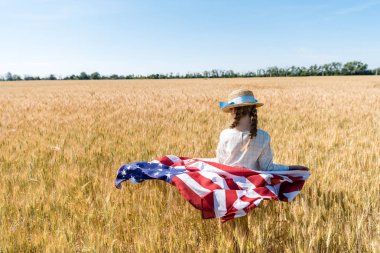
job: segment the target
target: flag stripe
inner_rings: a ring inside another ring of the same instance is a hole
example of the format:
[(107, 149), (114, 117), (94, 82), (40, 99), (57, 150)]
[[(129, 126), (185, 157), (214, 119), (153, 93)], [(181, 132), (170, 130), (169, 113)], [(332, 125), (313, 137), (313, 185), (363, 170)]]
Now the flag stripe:
[(179, 178), (178, 177), (174, 177), (171, 183), (179, 190), (180, 194), (196, 208), (202, 210), (202, 198), (197, 194), (184, 182)]
[[(223, 189), (219, 185), (215, 183), (211, 180), (203, 175), (199, 172), (190, 172), (186, 174), (190, 177), (201, 186), (206, 189), (210, 190), (210, 191), (218, 189)], [(204, 172), (203, 174), (205, 174)]]
[(227, 211), (226, 195), (226, 191), (224, 190), (217, 190), (213, 192), (214, 196), (213, 203), (214, 201), (214, 205), (215, 217), (217, 217), (217, 218), (225, 216), (225, 215)]
[(213, 173), (206, 172), (204, 171), (200, 171), (199, 174), (206, 178), (210, 180), (214, 183), (218, 185), (220, 188), (221, 189), (229, 189), (229, 188), (228, 184), (227, 184), (225, 179), (217, 174)]
[(205, 188), (201, 185), (188, 174), (179, 174), (181, 175), (177, 175), (176, 177), (183, 181), (191, 190), (199, 196), (201, 197), (205, 195), (210, 192), (212, 191), (206, 188)]

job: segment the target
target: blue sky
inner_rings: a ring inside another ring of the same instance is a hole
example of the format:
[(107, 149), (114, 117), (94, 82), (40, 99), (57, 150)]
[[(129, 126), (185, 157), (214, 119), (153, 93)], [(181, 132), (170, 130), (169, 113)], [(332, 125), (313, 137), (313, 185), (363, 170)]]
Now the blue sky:
[(58, 75), (78, 74), (82, 71), (91, 72), (98, 71), (103, 74), (186, 73), (214, 69), (241, 71), (255, 70), (272, 66), (287, 67), (292, 65), (303, 66), (327, 63), (334, 61), (344, 62), (356, 59), (368, 63), (370, 68), (380, 67), (380, 1), (339, 1), (335, 0), (323, 1), (274, 0), (268, 1), (240, 0), (236, 1), (214, 0), (148, 0), (122, 1), (110, 0), (98, 1), (64, 0), (60, 1), (50, 0), (6, 1), (0, 0), (0, 75), (4, 75), (8, 71), (22, 75), (26, 74), (43, 76), (52, 73)]

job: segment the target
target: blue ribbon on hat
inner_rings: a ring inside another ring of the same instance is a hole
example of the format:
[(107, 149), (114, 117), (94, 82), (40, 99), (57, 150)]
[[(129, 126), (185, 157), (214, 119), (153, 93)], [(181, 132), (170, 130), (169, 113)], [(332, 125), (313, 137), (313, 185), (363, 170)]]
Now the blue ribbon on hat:
[(246, 95), (248, 96), (243, 96), (235, 98), (227, 102), (219, 102), (219, 105), (221, 109), (222, 109), (230, 105), (237, 104), (245, 103), (246, 102), (250, 102), (254, 103), (259, 102), (252, 96)]

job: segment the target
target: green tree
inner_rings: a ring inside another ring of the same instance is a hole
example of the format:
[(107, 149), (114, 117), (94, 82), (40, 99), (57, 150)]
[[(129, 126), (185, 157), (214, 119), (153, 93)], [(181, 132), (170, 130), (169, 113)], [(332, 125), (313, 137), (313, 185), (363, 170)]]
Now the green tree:
[(101, 79), (101, 75), (97, 72), (95, 72), (90, 75), (90, 79), (95, 80)]
[(52, 74), (51, 73), (47, 79), (50, 80), (57, 80), (57, 77), (54, 75)]
[(359, 61), (352, 61), (350, 62), (346, 62), (348, 63), (344, 64), (342, 71), (345, 74), (351, 75), (360, 74), (366, 74), (368, 66), (368, 65), (363, 63)]
[(22, 80), (21, 76), (17, 75), (18, 74), (13, 74), (12, 77), (13, 82), (14, 81), (18, 81)]
[(119, 76), (116, 74), (112, 74), (110, 77), (110, 79), (114, 80), (119, 79)]
[(13, 76), (11, 72), (7, 72), (5, 75), (5, 80), (8, 81), (13, 81)]
[(309, 75), (314, 76), (318, 76), (320, 74), (320, 70), (319, 66), (315, 64), (316, 65), (311, 65), (308, 70)]
[(216, 78), (219, 77), (219, 71), (215, 69), (211, 70), (211, 76), (212, 78)]
[(79, 76), (79, 79), (82, 80), (89, 80), (90, 78), (90, 76), (85, 72), (81, 72)]
[(68, 78), (71, 80), (79, 80), (80, 78), (76, 75), (72, 75)]
[(275, 66), (267, 68), (266, 72), (268, 76), (269, 75), (271, 77), (275, 77), (279, 76), (279, 71), (278, 67)]
[(340, 75), (342, 70), (342, 64), (338, 62), (332, 62), (331, 65), (332, 70), (334, 75)]

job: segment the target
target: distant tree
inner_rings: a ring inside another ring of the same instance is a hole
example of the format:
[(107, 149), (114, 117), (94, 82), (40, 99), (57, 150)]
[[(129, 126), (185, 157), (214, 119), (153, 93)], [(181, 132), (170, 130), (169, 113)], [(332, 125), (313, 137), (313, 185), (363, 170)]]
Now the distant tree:
[(308, 76), (309, 74), (308, 69), (305, 67), (300, 67), (299, 70), (299, 75), (302, 76)]
[(14, 81), (18, 81), (22, 80), (21, 76), (17, 75), (18, 74), (13, 74), (12, 77), (13, 82)]
[(13, 81), (13, 76), (11, 72), (7, 72), (5, 75), (5, 80), (8, 81)]
[(340, 75), (342, 70), (342, 64), (338, 62), (332, 62), (331, 64), (330, 62), (331, 68), (332, 70), (334, 75)]
[(198, 78), (203, 78), (203, 77), (202, 73), (197, 72), (196, 74), (195, 72), (195, 77)]
[(315, 65), (311, 65), (308, 70), (309, 75), (314, 76), (316, 76), (320, 74), (320, 70), (319, 66)]
[(57, 77), (54, 75), (52, 74), (51, 73), (47, 79), (50, 80), (57, 80)]
[(360, 74), (366, 74), (368, 65), (363, 63), (359, 61), (353, 61), (349, 62), (346, 62), (348, 63), (344, 64), (342, 71), (345, 74), (351, 75)]
[(97, 72), (95, 72), (90, 75), (90, 79), (95, 80), (101, 79), (101, 75)]
[(278, 68), (278, 76), (286, 76), (287, 74), (287, 69), (283, 68)]
[(209, 77), (213, 78), (217, 78), (221, 76), (221, 74), (219, 70), (215, 69), (211, 70), (211, 76)]
[(329, 64), (325, 64), (321, 66), (322, 74), (323, 76), (327, 76), (331, 74), (331, 66)]
[(32, 76), (24, 75), (24, 80), (34, 80), (34, 78)]
[(264, 69), (258, 69), (257, 72), (257, 76), (265, 76), (265, 74), (266, 74)]
[[(209, 71), (204, 71), (203, 74), (203, 78), (209, 78), (211, 75)], [(177, 77), (178, 79), (178, 74)]]
[(246, 72), (245, 74), (240, 74), (240, 76), (249, 77), (255, 77), (256, 75), (256, 73), (252, 71), (248, 71), (250, 72)]
[(79, 79), (82, 80), (89, 80), (90, 78), (90, 76), (85, 72), (81, 72), (79, 76)]
[(227, 70), (227, 71), (223, 73), (223, 77), (231, 78), (236, 77), (239, 75), (232, 70)]
[(298, 76), (299, 74), (299, 68), (295, 66), (291, 66), (288, 70), (289, 71), (289, 75), (292, 76)]
[(112, 74), (110, 77), (110, 79), (117, 80), (115, 79), (119, 79), (119, 76), (116, 74)]
[(278, 67), (275, 66), (267, 68), (266, 72), (269, 77), (275, 77), (279, 75), (279, 71)]

